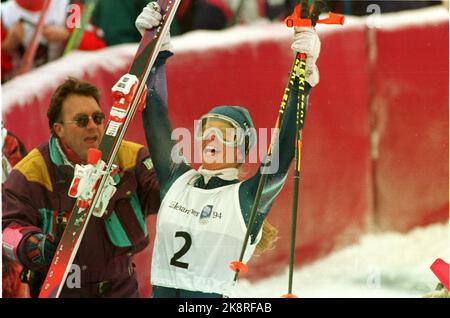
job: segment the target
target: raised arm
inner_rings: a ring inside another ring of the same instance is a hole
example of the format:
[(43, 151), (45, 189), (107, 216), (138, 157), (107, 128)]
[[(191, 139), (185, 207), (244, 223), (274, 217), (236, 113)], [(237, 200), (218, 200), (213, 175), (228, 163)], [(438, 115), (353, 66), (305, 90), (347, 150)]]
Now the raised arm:
[[(168, 117), (166, 76), (165, 61), (173, 54), (169, 51), (171, 47), (169, 34), (163, 41), (161, 50), (156, 61), (155, 66), (152, 70), (147, 82), (148, 91), (147, 104), (142, 114), (143, 124), (146, 138), (150, 153), (160, 184), (160, 196), (162, 200), (175, 179), (191, 168), (181, 160), (181, 157), (175, 157), (173, 154), (176, 144), (172, 139), (172, 128)], [(142, 35), (144, 29), (152, 28), (158, 26), (162, 17), (155, 6), (148, 5), (143, 10), (136, 20), (136, 26)]]
[(183, 161), (181, 156), (176, 156), (176, 142), (171, 138), (172, 134), (172, 129), (168, 115), (166, 88), (165, 85), (165, 67), (162, 65), (157, 68), (155, 75), (157, 78), (154, 86), (149, 85), (149, 93), (147, 99), (147, 105), (142, 114), (144, 129), (147, 142), (155, 169), (157, 173), (160, 184), (161, 200), (173, 182), (182, 174), (192, 168)]
[[(299, 93), (298, 86), (298, 82), (294, 82), (284, 115), (284, 119), (280, 128), (278, 143), (274, 145), (273, 152), (278, 160), (278, 167), (267, 176), (267, 180), (262, 192), (255, 224), (252, 232), (254, 238), (257, 234), (275, 199), (281, 190), (285, 182), (288, 172), (290, 166), (295, 154), (296, 116), (297, 101)], [(308, 105), (308, 99), (311, 88), (319, 82), (319, 76), (316, 61), (319, 55), (320, 49), (320, 41), (314, 29), (309, 27), (296, 28), (292, 48), (296, 52), (307, 53), (306, 68), (306, 99), (305, 104)], [(250, 216), (251, 209), (254, 201), (260, 179), (264, 170), (262, 165), (253, 177), (243, 182), (240, 188), (239, 196), (244, 218), (247, 222)]]

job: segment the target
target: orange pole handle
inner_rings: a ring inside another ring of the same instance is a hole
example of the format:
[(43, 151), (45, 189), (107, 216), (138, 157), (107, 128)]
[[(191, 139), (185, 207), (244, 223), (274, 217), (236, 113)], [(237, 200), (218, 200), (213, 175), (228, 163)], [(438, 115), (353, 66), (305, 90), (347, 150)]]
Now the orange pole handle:
[(332, 12), (328, 12), (328, 17), (324, 19), (320, 19), (316, 22), (318, 23), (323, 24), (332, 24), (343, 25), (345, 21), (345, 17), (341, 15), (336, 14)]
[[(301, 3), (295, 7), (295, 8), (293, 13), (285, 19), (285, 22), (288, 27), (301, 26), (312, 26), (312, 22), (311, 19), (305, 18), (301, 18)], [(336, 24), (343, 25), (345, 20), (344, 16), (336, 14), (332, 12), (329, 12), (327, 17), (323, 19), (320, 19), (316, 22), (319, 24)], [(313, 11), (314, 5), (310, 6), (310, 13)]]
[(234, 261), (230, 263), (230, 269), (234, 271), (235, 272), (239, 271), (240, 273), (244, 274), (248, 272), (248, 266), (245, 264), (241, 262), (237, 261)]

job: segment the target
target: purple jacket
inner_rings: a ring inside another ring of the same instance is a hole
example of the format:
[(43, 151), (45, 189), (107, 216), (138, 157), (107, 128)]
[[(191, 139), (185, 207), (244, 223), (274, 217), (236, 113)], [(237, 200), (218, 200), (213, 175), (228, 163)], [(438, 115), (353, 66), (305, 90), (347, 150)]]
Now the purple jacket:
[[(108, 205), (108, 213), (101, 218), (91, 217), (74, 262), (81, 268), (81, 289), (63, 289), (60, 297), (138, 297), (137, 285), (132, 268), (132, 256), (146, 247), (148, 243), (148, 236), (145, 218), (148, 214), (157, 213), (160, 204), (159, 185), (147, 148), (131, 142), (123, 141), (117, 156), (120, 180), (115, 194)], [(50, 141), (33, 150), (20, 162), (16, 165), (2, 189), (2, 229), (14, 227), (27, 228), (22, 232), (23, 240), (35, 232), (52, 233), (59, 239), (76, 200), (67, 195), (74, 171), (72, 167), (64, 164), (61, 154), (56, 145), (57, 141), (52, 137)], [(38, 270), (45, 274), (48, 269), (37, 268), (23, 260), (24, 251), (20, 248), (26, 244), (18, 244), (17, 254), (23, 266), (34, 271)], [(107, 284), (107, 293), (104, 288)]]

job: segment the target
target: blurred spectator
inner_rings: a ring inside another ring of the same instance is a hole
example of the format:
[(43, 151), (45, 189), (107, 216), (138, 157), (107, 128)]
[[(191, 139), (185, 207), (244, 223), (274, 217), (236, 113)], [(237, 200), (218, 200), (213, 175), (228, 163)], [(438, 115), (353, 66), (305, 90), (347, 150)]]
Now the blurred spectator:
[[(239, 11), (237, 22), (242, 23), (250, 23), (258, 19), (267, 18), (271, 20), (282, 19), (291, 13), (298, 0), (183, 0), (180, 4), (173, 22), (171, 26), (171, 36), (178, 35), (192, 30), (199, 29), (217, 30), (225, 28), (233, 23), (233, 18), (236, 12)], [(134, 21), (141, 11), (141, 8), (147, 4), (149, 0), (130, 0), (124, 1), (98, 0), (98, 2), (93, 15), (92, 22), (103, 30), (106, 43), (109, 46), (124, 43), (130, 43), (139, 42), (141, 37), (134, 27)]]
[(386, 13), (399, 11), (404, 10), (408, 10), (424, 8), (430, 6), (437, 5), (441, 5), (443, 1), (416, 1), (418, 0), (412, 1), (407, 0), (397, 1), (385, 1), (375, 0), (377, 1), (372, 1), (370, 2), (379, 5), (381, 10), (381, 13)]
[[(2, 257), (2, 296), (5, 298), (24, 298), (29, 296), (28, 285), (21, 282), (20, 275), (22, 268), (19, 264), (9, 261), (6, 257)], [(27, 153), (25, 148), (21, 141), (13, 134), (3, 127), (1, 128), (2, 144), (2, 183), (5, 181), (13, 166), (21, 160)]]
[[(13, 77), (16, 70), (20, 63), (22, 57), (32, 38), (44, 4), (45, 0), (9, 0), (1, 5), (1, 25), (2, 55), (1, 60), (2, 64), (1, 73), (3, 82)], [(52, 0), (45, 18), (45, 24), (33, 64), (36, 67), (61, 56), (63, 50), (70, 35), (74, 28), (68, 30), (66, 22), (69, 12), (68, 8), (69, 4), (69, 0)], [(96, 28), (89, 26), (83, 36), (80, 45), (80, 49), (87, 50), (91, 50), (105, 47), (105, 44), (100, 34)]]
[(374, 4), (379, 6), (381, 14), (386, 13), (394, 12), (403, 10), (407, 10), (418, 9), (434, 5), (441, 5), (443, 1), (415, 0), (399, 0), (395, 1), (377, 0), (330, 0), (328, 2), (331, 8), (334, 12), (355, 15), (361, 16), (371, 14), (373, 11), (367, 11), (369, 5), (373, 5)]
[[(261, 18), (267, 18), (271, 20), (282, 20), (293, 12), (294, 8), (300, 2), (297, 0), (188, 0), (188, 2), (194, 2), (195, 12), (192, 24), (192, 29), (204, 29), (215, 30), (222, 29), (236, 22), (241, 23), (250, 23)], [(374, 4), (379, 5), (381, 13), (386, 13), (403, 10), (418, 9), (433, 5), (438, 5), (443, 3), (442, 1), (430, 0), (329, 0), (322, 0), (327, 6), (329, 10), (338, 13), (349, 15), (364, 15), (371, 14), (373, 11), (367, 11), (369, 5)]]
[(183, 0), (180, 4), (177, 11), (174, 19), (172, 22), (170, 31), (172, 35), (179, 35), (194, 29), (194, 21), (198, 5), (198, 0)]
[(281, 20), (285, 18), (292, 13), (295, 7), (298, 3), (298, 1), (294, 0), (266, 0), (265, 3), (265, 16), (271, 20), (275, 20), (276, 19)]
[(204, 29), (215, 30), (222, 29), (235, 23), (249, 23), (262, 18), (267, 18), (271, 20), (282, 19), (291, 13), (294, 7), (298, 2), (294, 0), (207, 0), (198, 0), (193, 28), (196, 29)]
[[(109, 0), (98, 0), (92, 19), (92, 23), (102, 29), (107, 46), (125, 43), (134, 43), (141, 41), (141, 36), (135, 27), (134, 22), (149, 0), (129, 0), (125, 1)], [(182, 0), (177, 10), (175, 18), (172, 23), (170, 31), (172, 36), (181, 34), (195, 29), (194, 22), (197, 10), (201, 1), (195, 0)]]
[(102, 29), (104, 33), (104, 38), (108, 46), (124, 43), (129, 43), (140, 42), (141, 36), (135, 27), (135, 21), (137, 17), (141, 12), (143, 7), (145, 7), (149, 1), (147, 0), (99, 0), (95, 8), (92, 19), (92, 23)]
[[(44, 4), (44, 0), (10, 0), (2, 4), (1, 8), (2, 64), (2, 82), (12, 75), (11, 73), (19, 62), (21, 57), (24, 53), (32, 38)], [(59, 56), (70, 33), (65, 27), (66, 11), (68, 0), (60, 0), (56, 1), (52, 1), (46, 15), (45, 21), (45, 25), (35, 57), (34, 64), (36, 66), (40, 65)]]
[[(194, 29), (200, 29), (217, 30), (225, 28), (229, 24), (233, 18), (234, 12), (237, 8), (233, 8), (231, 2), (236, 2), (231, 0), (199, 0), (198, 7), (197, 7), (194, 25)], [(255, 4), (255, 0), (247, 0), (252, 6)], [(249, 10), (247, 7), (245, 11)], [(256, 10), (253, 7), (252, 10)], [(238, 5), (240, 3), (235, 3)]]
[(7, 128), (1, 127), (2, 143), (2, 183), (7, 179), (11, 170), (27, 153), (25, 147), (21, 141), (15, 135), (10, 132), (5, 129)]
[[(104, 33), (102, 29), (92, 23), (92, 17), (86, 25), (81, 39), (79, 45), (77, 49), (80, 50), (85, 50), (87, 51), (100, 49), (106, 47), (106, 43), (104, 39)], [(82, 0), (76, 1), (71, 1), (72, 4), (79, 6), (81, 15), (83, 15), (84, 5)], [(67, 28), (72, 33), (77, 29), (75, 28)]]

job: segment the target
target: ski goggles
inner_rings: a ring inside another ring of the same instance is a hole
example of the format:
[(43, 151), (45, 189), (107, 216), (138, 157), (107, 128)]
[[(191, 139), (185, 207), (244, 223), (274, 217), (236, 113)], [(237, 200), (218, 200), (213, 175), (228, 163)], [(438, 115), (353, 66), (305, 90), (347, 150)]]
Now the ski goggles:
[(241, 146), (244, 142), (245, 138), (245, 134), (244, 130), (240, 127), (238, 123), (232, 119), (228, 117), (217, 114), (208, 114), (200, 118), (201, 119), (196, 123), (195, 132), (195, 136), (196, 140), (209, 140), (213, 134), (222, 144), (232, 147)]
[[(78, 127), (83, 128), (87, 127), (88, 123), (89, 125), (89, 120), (92, 119), (96, 125), (102, 125), (105, 119), (105, 114), (102, 112), (95, 112), (90, 116), (86, 114), (79, 114), (71, 121), (67, 121), (64, 123), (75, 123)], [(62, 123), (64, 122), (59, 122)]]

